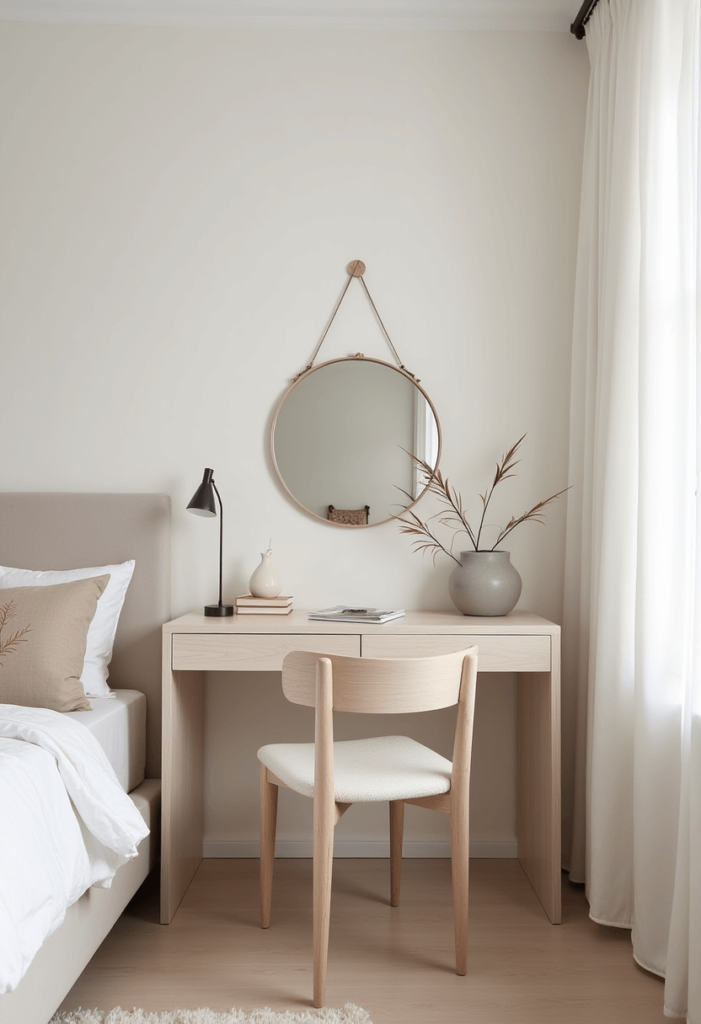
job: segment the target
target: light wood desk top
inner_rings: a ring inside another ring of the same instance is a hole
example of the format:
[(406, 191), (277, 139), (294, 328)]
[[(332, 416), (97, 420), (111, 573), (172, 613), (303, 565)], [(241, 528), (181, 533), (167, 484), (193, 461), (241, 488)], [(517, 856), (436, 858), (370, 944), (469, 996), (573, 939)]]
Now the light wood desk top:
[(411, 634), (453, 633), (468, 634), (474, 633), (520, 635), (559, 635), (561, 627), (536, 614), (528, 612), (513, 612), (506, 616), (489, 617), (467, 616), (454, 612), (408, 611), (403, 616), (381, 624), (351, 622), (339, 623), (309, 619), (309, 610), (295, 610), (286, 615), (256, 614), (236, 614), (227, 618), (207, 617), (199, 613), (187, 613), (165, 624), (169, 632), (206, 633), (285, 633), (324, 634), (335, 633), (374, 634), (392, 633)]

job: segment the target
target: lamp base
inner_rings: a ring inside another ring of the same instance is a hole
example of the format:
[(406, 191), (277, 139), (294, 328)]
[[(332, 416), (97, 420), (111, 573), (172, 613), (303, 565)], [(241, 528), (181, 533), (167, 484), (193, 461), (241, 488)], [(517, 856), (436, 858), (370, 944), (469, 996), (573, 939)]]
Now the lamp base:
[(231, 605), (215, 604), (217, 605), (208, 605), (204, 607), (204, 615), (212, 617), (221, 617), (232, 616), (234, 613), (234, 607)]

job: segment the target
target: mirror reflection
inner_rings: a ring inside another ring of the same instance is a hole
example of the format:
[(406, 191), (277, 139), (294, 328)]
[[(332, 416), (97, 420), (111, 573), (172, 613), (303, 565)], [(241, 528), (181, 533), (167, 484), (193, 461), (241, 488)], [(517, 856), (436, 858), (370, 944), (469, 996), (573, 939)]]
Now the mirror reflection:
[(440, 429), (435, 410), (423, 389), (404, 371), (381, 361), (359, 357), (329, 361), (305, 372), (291, 387), (277, 409), (272, 428), (272, 454), (277, 471), (290, 496), (304, 509), (318, 518), (346, 525), (375, 525), (387, 521), (404, 499), (396, 487), (402, 488), (417, 500), (419, 483), (413, 461), (406, 452), (412, 452), (436, 468), (440, 453)]

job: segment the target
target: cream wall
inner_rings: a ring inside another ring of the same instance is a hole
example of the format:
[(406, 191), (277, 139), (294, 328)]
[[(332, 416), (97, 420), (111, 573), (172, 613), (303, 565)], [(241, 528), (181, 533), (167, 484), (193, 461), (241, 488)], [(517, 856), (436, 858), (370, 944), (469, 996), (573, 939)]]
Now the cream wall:
[[(496, 460), (517, 437), (528, 432), (518, 477), (504, 485), (497, 518), (507, 518), (567, 483), (569, 359), (576, 228), (588, 64), (583, 46), (564, 33), (185, 28), (1, 24), (0, 29), (0, 202), (1, 486), (8, 490), (165, 491), (174, 498), (173, 611), (176, 615), (216, 598), (217, 526), (183, 511), (206, 466), (213, 466), (225, 506), (225, 596), (241, 594), (271, 536), (276, 564), (298, 607), (361, 602), (447, 610), (448, 563), (421, 560), (392, 524), (357, 532), (315, 523), (286, 498), (272, 471), (267, 439), (273, 410), (294, 375), (306, 365), (344, 283), (347, 261), (360, 257), (368, 265), (366, 280), (404, 364), (421, 378), (442, 419), (444, 468), (474, 510)], [(257, 747), (262, 741), (308, 735), (309, 717), (280, 698), (278, 676), (212, 678), (208, 685), (207, 852), (248, 853), (257, 831)], [(514, 682), (488, 675), (479, 684), (472, 832), (482, 853), (514, 851)], [(525, 580), (520, 607), (560, 619), (565, 503), (558, 504), (543, 526), (526, 525), (513, 536), (512, 558)], [(358, 351), (392, 361), (359, 288), (353, 288), (322, 349), (325, 359)], [(343, 818), (338, 831), (347, 851), (375, 852), (385, 833), (384, 816), (362, 808)], [(444, 850), (443, 821), (414, 809), (406, 830), (414, 852)], [(294, 853), (308, 821), (308, 809), (290, 797), (281, 813), (280, 836)], [(450, 722), (438, 715), (416, 733), (446, 748)]]

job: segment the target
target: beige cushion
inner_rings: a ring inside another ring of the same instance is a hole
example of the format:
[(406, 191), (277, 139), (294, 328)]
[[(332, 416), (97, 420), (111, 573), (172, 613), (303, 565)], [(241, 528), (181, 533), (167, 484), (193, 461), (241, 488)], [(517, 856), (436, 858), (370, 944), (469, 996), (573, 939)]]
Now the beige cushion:
[(88, 629), (95, 613), (98, 600), (109, 581), (109, 574), (98, 577), (55, 585), (8, 588), (0, 591), (0, 703), (47, 708), (61, 712), (91, 709), (80, 679), (86, 647)]
[(111, 659), (118, 622), (129, 584), (135, 568), (135, 560), (130, 560), (120, 564), (102, 565), (98, 567), (66, 570), (26, 570), (0, 565), (0, 600), (2, 590), (16, 587), (45, 586), (105, 575), (109, 575), (109, 581), (97, 605), (96, 612), (88, 630), (86, 650), (81, 680), (86, 695), (93, 697), (115, 697), (108, 685), (108, 667)]
[[(452, 763), (441, 755), (413, 739), (402, 735), (334, 742), (334, 767), (335, 801), (345, 803), (391, 801), (432, 796), (448, 792), (451, 787)], [(258, 751), (258, 758), (269, 770), (294, 791), (309, 797), (314, 796), (314, 743), (267, 744)]]

